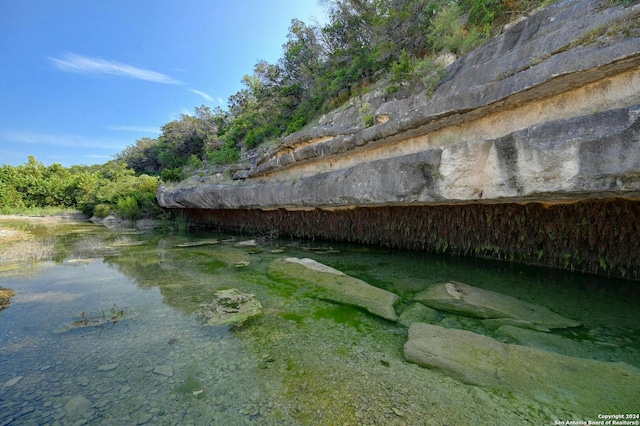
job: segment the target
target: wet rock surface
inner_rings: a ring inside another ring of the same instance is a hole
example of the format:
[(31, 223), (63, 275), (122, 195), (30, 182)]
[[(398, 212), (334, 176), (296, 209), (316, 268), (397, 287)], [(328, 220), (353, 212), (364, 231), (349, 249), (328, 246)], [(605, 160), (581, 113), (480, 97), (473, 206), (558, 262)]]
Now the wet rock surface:
[(420, 303), (413, 303), (400, 313), (398, 322), (404, 326), (408, 327), (414, 322), (432, 323), (438, 320), (440, 314), (435, 310), (424, 305)]
[(397, 321), (394, 305), (398, 300), (398, 296), (385, 290), (372, 286), (367, 283), (328, 266), (308, 258), (283, 258), (270, 263), (268, 270), (269, 276), (274, 279), (296, 285), (305, 285), (313, 290), (312, 295), (318, 298), (363, 308), (373, 314), (392, 321)]
[[(440, 371), (463, 382), (491, 389), (510, 389), (540, 402), (556, 401), (578, 413), (595, 417), (604, 410), (621, 413), (627, 407), (637, 406), (637, 397), (640, 393), (640, 370), (625, 363), (609, 363), (593, 360), (570, 357), (533, 348), (502, 343), (490, 337), (463, 330), (454, 330), (422, 323), (413, 323), (409, 330), (409, 338), (403, 349), (406, 359), (417, 364)], [(613, 397), (604, 391), (612, 387), (625, 390), (622, 394)]]
[(66, 413), (67, 417), (70, 421), (75, 422), (82, 420), (87, 420), (91, 418), (95, 412), (91, 403), (88, 399), (81, 395), (75, 395), (65, 404), (64, 409)]
[(257, 316), (262, 313), (262, 304), (257, 300), (253, 294), (244, 293), (236, 289), (230, 289), (217, 291), (212, 302), (201, 305), (201, 309), (198, 315), (201, 322), (206, 325), (222, 325), (227, 324), (240, 325), (249, 319)]
[(506, 336), (521, 345), (533, 347), (569, 356), (581, 358), (592, 358), (597, 351), (594, 343), (590, 341), (577, 341), (547, 332), (543, 332), (525, 328), (522, 328), (510, 325), (503, 325), (496, 330), (496, 333), (502, 336)]
[(515, 298), (454, 281), (434, 285), (414, 296), (414, 300), (437, 309), (480, 318), (511, 318), (550, 328), (578, 327), (580, 323), (553, 312), (544, 307), (523, 302)]

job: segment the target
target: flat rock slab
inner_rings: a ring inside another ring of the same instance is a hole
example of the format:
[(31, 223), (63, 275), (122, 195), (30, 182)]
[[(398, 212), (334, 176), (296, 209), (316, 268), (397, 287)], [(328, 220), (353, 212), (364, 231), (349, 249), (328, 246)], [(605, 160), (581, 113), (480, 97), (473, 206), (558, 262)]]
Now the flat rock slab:
[(166, 377), (172, 377), (174, 374), (174, 370), (172, 366), (166, 365), (158, 365), (153, 369), (153, 373)]
[(596, 418), (599, 413), (610, 412), (620, 413), (637, 411), (640, 392), (640, 370), (623, 363), (610, 363), (587, 359), (575, 358), (528, 347), (502, 343), (490, 337), (463, 330), (450, 329), (423, 323), (413, 323), (409, 329), (409, 338), (403, 350), (407, 360), (426, 367), (435, 369), (465, 383), (505, 391), (511, 391), (543, 403), (561, 407), (575, 414)]
[(8, 388), (13, 386), (19, 382), (24, 376), (17, 376), (5, 382), (3, 386), (4, 388)]
[(553, 312), (544, 307), (524, 302), (512, 297), (453, 281), (434, 285), (416, 295), (414, 300), (434, 308), (463, 315), (484, 318), (511, 318), (525, 321), (550, 328), (557, 328), (578, 327), (580, 323)]
[(431, 323), (437, 322), (440, 318), (440, 314), (439, 312), (420, 303), (414, 303), (409, 306), (400, 314), (398, 322), (402, 325), (408, 327), (414, 322)]
[(373, 314), (392, 321), (397, 321), (394, 305), (398, 300), (398, 296), (390, 292), (373, 286), (363, 281), (309, 258), (297, 258), (291, 257), (276, 260), (269, 265), (268, 274), (272, 279), (290, 284), (305, 286), (313, 290), (312, 296), (322, 299), (362, 308)]
[(203, 240), (178, 244), (176, 247), (186, 248), (191, 247), (197, 247), (207, 245), (215, 245), (220, 244), (220, 241), (216, 239), (206, 239), (208, 240)]
[(97, 370), (102, 372), (106, 372), (114, 370), (119, 367), (119, 363), (112, 363), (110, 364), (104, 364), (97, 367)]
[(594, 358), (598, 351), (597, 346), (590, 342), (580, 342), (564, 337), (545, 332), (522, 328), (510, 325), (504, 325), (495, 330), (498, 334), (509, 337), (521, 345), (532, 347), (573, 357), (584, 358)]
[(549, 328), (544, 326), (533, 323), (529, 321), (517, 319), (509, 318), (497, 318), (495, 319), (486, 319), (481, 321), (483, 325), (490, 329), (497, 329), (503, 326), (511, 326), (515, 327), (528, 329), (545, 332), (549, 332), (551, 330)]
[(257, 247), (257, 241), (254, 239), (250, 240), (241, 241), (235, 244), (236, 247)]
[(95, 412), (91, 403), (88, 399), (81, 395), (75, 395), (65, 404), (64, 409), (67, 416), (69, 420), (74, 421), (86, 420), (92, 417)]

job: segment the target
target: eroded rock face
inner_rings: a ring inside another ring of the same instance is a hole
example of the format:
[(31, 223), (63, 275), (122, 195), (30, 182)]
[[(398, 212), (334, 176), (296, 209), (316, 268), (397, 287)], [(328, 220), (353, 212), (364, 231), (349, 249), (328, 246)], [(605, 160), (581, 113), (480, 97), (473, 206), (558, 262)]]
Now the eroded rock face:
[(512, 297), (453, 281), (434, 285), (414, 296), (414, 300), (434, 308), (464, 315), (482, 318), (507, 318), (524, 321), (528, 323), (551, 328), (563, 328), (580, 326), (579, 322), (567, 318), (549, 310), (544, 307), (524, 302)]
[[(404, 209), (410, 217), (412, 209), (433, 208), (434, 214), (446, 216), (452, 206), (470, 206), (480, 212), (490, 205), (536, 205), (625, 202), (635, 211), (640, 203), (640, 35), (637, 23), (640, 18), (640, 4), (605, 8), (601, 0), (568, 0), (557, 3), (524, 20), (448, 66), (448, 76), (430, 97), (425, 92), (402, 99), (388, 99), (379, 91), (349, 103), (324, 117), (317, 127), (290, 135), (261, 155), (233, 181), (194, 180), (171, 188), (161, 187), (157, 195), (160, 206), (171, 209), (187, 209), (186, 216), (194, 220), (228, 210), (240, 218), (233, 229), (243, 229), (244, 223), (262, 223), (262, 232), (378, 243), (383, 241), (351, 231), (331, 233), (309, 223), (326, 212), (367, 211), (362, 216), (372, 217), (387, 208)], [(567, 232), (552, 234), (542, 231), (527, 239), (525, 247), (508, 247), (488, 255), (486, 247), (504, 247), (500, 238), (459, 242), (443, 236), (443, 245), (483, 256), (520, 259), (556, 267), (638, 278), (638, 254), (627, 255), (626, 248), (636, 246), (640, 236), (636, 228), (631, 234), (616, 233), (614, 247), (604, 247), (612, 238), (595, 243), (593, 236), (575, 238)], [(381, 230), (392, 229), (397, 235), (389, 239), (393, 247), (431, 249), (424, 236), (411, 237), (410, 224), (400, 228), (392, 221)], [(304, 212), (294, 228), (284, 221), (269, 221), (271, 211)], [(594, 229), (608, 228), (612, 219), (589, 212)], [(446, 226), (465, 229), (465, 234), (476, 232), (464, 218), (449, 220)], [(365, 127), (359, 112), (366, 105), (373, 113), (375, 125)], [(551, 226), (560, 229), (568, 219), (557, 217)], [(533, 213), (524, 213), (524, 222), (537, 223)], [(583, 253), (603, 252), (603, 258), (594, 260)], [(576, 265), (577, 259), (588, 259), (589, 265)], [(331, 229), (339, 218), (327, 220)]]
[[(601, 30), (611, 26), (624, 26), (640, 18), (640, 5), (603, 9), (599, 0), (572, 0), (556, 4), (523, 21), (449, 66), (447, 80), (429, 97), (424, 94), (380, 103), (374, 115), (378, 124), (365, 129), (350, 110), (359, 108), (355, 104), (323, 121), (323, 125), (291, 135), (257, 159), (241, 183), (200, 185), (159, 190), (158, 200), (163, 207), (216, 209), (333, 207), (424, 204), (438, 204), (450, 202), (543, 200), (617, 196), (640, 198), (640, 38), (637, 30), (623, 31), (612, 37)], [(374, 108), (384, 97), (371, 95), (369, 100)]]
[(308, 258), (301, 259), (297, 258), (281, 258), (269, 264), (268, 273), (269, 277), (278, 281), (297, 286), (305, 286), (313, 291), (308, 295), (323, 299), (362, 308), (373, 314), (392, 321), (397, 321), (394, 305), (398, 300), (398, 296), (385, 290), (372, 286), (361, 280), (347, 275), (340, 271)]
[[(630, 407), (637, 406), (637, 397), (640, 393), (640, 370), (623, 363), (610, 363), (587, 359), (575, 358), (528, 347), (502, 343), (492, 338), (467, 331), (450, 329), (422, 323), (413, 323), (409, 330), (409, 338), (404, 348), (405, 357), (412, 362), (441, 372), (465, 383), (490, 388), (509, 390), (543, 403), (554, 401), (573, 413), (593, 417), (605, 411), (624, 412)], [(607, 393), (605, 389), (615, 388), (617, 392)]]
[(392, 205), (500, 200), (581, 199), (587, 194), (594, 196), (635, 196), (640, 194), (640, 104), (627, 108), (542, 124), (492, 140), (473, 140), (395, 157), (359, 163), (347, 168), (312, 175), (293, 181), (267, 181), (257, 184), (204, 185), (187, 189), (161, 190), (158, 196), (161, 206), (173, 208), (198, 208), (217, 209), (293, 207), (330, 207)]

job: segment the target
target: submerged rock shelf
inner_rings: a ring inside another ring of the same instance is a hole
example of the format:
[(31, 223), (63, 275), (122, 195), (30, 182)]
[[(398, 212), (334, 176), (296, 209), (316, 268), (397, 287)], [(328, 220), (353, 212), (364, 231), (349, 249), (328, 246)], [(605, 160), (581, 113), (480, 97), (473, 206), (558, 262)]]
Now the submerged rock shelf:
[[(293, 134), (254, 160), (250, 167), (236, 174), (234, 181), (221, 182), (198, 176), (173, 187), (161, 187), (157, 196), (160, 205), (183, 215), (189, 222), (217, 229), (356, 242), (409, 249), (512, 260), (640, 280), (640, 189), (640, 8), (640, 4), (610, 7), (597, 0), (569, 0), (556, 3), (519, 23), (448, 67), (448, 76), (430, 97), (425, 92), (406, 99), (392, 99), (383, 88), (349, 101), (345, 106), (322, 117), (316, 127)], [(373, 126), (364, 126), (362, 110), (375, 111)]]
[[(82, 241), (123, 242), (121, 234), (98, 226), (82, 223), (55, 235), (55, 261), (3, 275), (1, 284), (16, 291), (11, 307), (0, 312), (0, 424), (282, 424), (470, 425), (487, 424), (547, 424), (572, 419), (596, 420), (599, 413), (637, 413), (640, 384), (640, 339), (637, 301), (618, 291), (591, 291), (608, 282), (618, 286), (618, 280), (446, 256), (368, 248), (350, 244), (303, 243), (269, 238), (239, 239), (207, 232), (126, 234), (129, 241), (104, 260), (70, 265), (62, 259), (73, 256)], [(79, 327), (55, 335), (55, 326), (67, 324), (81, 308), (111, 315), (80, 314)], [(127, 313), (117, 306), (135, 306), (136, 317), (121, 321)], [(99, 322), (118, 318), (117, 323), (103, 326)]]
[[(491, 388), (507, 389), (526, 395), (537, 401), (561, 401), (562, 405), (576, 412), (585, 412), (585, 407), (591, 411), (590, 415), (594, 418), (603, 410), (621, 412), (637, 403), (637, 396), (640, 389), (640, 371), (635, 367), (622, 363), (607, 363), (590, 359), (575, 358), (528, 347), (502, 343), (490, 337), (463, 330), (455, 330), (423, 323), (413, 323), (409, 330), (409, 339), (404, 348), (405, 356), (409, 361), (441, 371), (465, 383)], [(614, 397), (609, 396), (606, 389), (625, 389)]]

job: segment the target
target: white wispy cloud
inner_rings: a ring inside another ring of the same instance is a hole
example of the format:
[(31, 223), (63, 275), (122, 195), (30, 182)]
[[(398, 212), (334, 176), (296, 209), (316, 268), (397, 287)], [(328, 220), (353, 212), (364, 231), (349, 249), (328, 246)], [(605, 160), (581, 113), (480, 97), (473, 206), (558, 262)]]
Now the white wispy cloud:
[(218, 97), (217, 100), (220, 104), (223, 104), (224, 102), (222, 98)]
[(59, 147), (74, 148), (92, 148), (115, 149), (122, 149), (127, 146), (127, 142), (122, 140), (114, 139), (93, 138), (69, 134), (52, 134), (28, 131), (0, 131), (0, 142), (10, 144), (41, 144)]
[(213, 101), (213, 98), (208, 94), (204, 92), (197, 90), (193, 89), (189, 89), (192, 93), (196, 94), (204, 98), (205, 100), (209, 101)]
[(181, 84), (183, 83), (168, 76), (151, 70), (140, 68), (127, 64), (100, 58), (95, 58), (77, 55), (72, 53), (68, 53), (59, 58), (48, 58), (55, 67), (63, 71), (86, 74), (106, 74), (126, 77), (165, 84)]
[(108, 130), (122, 131), (135, 132), (149, 133), (160, 134), (160, 128), (151, 126), (109, 126), (105, 128)]

